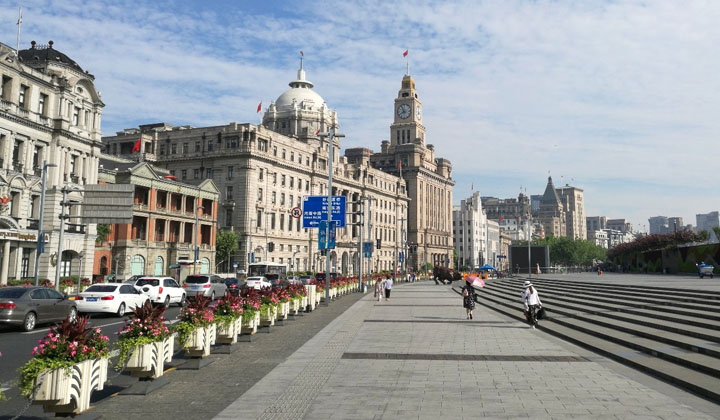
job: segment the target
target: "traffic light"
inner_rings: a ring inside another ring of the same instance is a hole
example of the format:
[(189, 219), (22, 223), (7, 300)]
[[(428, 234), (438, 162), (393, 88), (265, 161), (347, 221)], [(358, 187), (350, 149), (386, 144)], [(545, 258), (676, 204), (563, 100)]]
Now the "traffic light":
[(376, 249), (381, 249), (381, 239), (376, 239)]

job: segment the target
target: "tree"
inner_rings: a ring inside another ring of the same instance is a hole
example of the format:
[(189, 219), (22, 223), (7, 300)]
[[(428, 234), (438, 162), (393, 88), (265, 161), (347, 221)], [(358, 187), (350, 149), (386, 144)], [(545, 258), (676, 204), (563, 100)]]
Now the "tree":
[(97, 243), (101, 243), (106, 241), (108, 236), (111, 232), (110, 226), (106, 224), (98, 224), (96, 228), (97, 234), (96, 241)]
[(216, 260), (228, 263), (230, 256), (238, 250), (239, 235), (233, 231), (227, 230), (222, 230), (217, 234), (216, 245)]

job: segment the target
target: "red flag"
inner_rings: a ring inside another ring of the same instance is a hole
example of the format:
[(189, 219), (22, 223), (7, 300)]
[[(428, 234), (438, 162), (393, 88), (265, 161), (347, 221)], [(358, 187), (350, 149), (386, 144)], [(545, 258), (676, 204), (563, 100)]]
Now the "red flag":
[(315, 135), (318, 135), (320, 133), (321, 129), (318, 129), (315, 133)]
[(499, 221), (503, 221), (504, 219), (501, 215), (499, 218)]
[(407, 56), (409, 52), (409, 50), (405, 50), (403, 54), (403, 57), (407, 57)]
[(140, 152), (141, 148), (141, 144), (142, 138), (139, 138), (135, 143), (132, 149), (132, 153)]
[(402, 169), (402, 162), (398, 162), (398, 168), (401, 169)]
[(256, 113), (259, 113), (261, 111), (262, 107), (262, 102), (260, 102), (257, 107), (257, 109)]

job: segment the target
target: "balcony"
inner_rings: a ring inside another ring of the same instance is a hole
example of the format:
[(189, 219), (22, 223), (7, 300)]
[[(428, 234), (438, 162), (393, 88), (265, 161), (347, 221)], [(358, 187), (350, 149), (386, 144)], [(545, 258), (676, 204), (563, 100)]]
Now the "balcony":
[(86, 225), (80, 224), (74, 224), (66, 223), (65, 226), (65, 232), (68, 233), (81, 234), (85, 234)]
[(133, 206), (134, 209), (139, 210), (148, 210), (148, 205), (145, 203), (134, 203)]

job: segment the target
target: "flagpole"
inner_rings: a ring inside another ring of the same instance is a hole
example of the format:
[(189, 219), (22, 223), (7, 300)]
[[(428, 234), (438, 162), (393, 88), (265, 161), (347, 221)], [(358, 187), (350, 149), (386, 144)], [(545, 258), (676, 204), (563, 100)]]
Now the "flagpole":
[(18, 54), (19, 55), (20, 37), (22, 21), (22, 8), (23, 7), (19, 6), (19, 15), (17, 23), (18, 28), (17, 29), (17, 35), (16, 54)]

